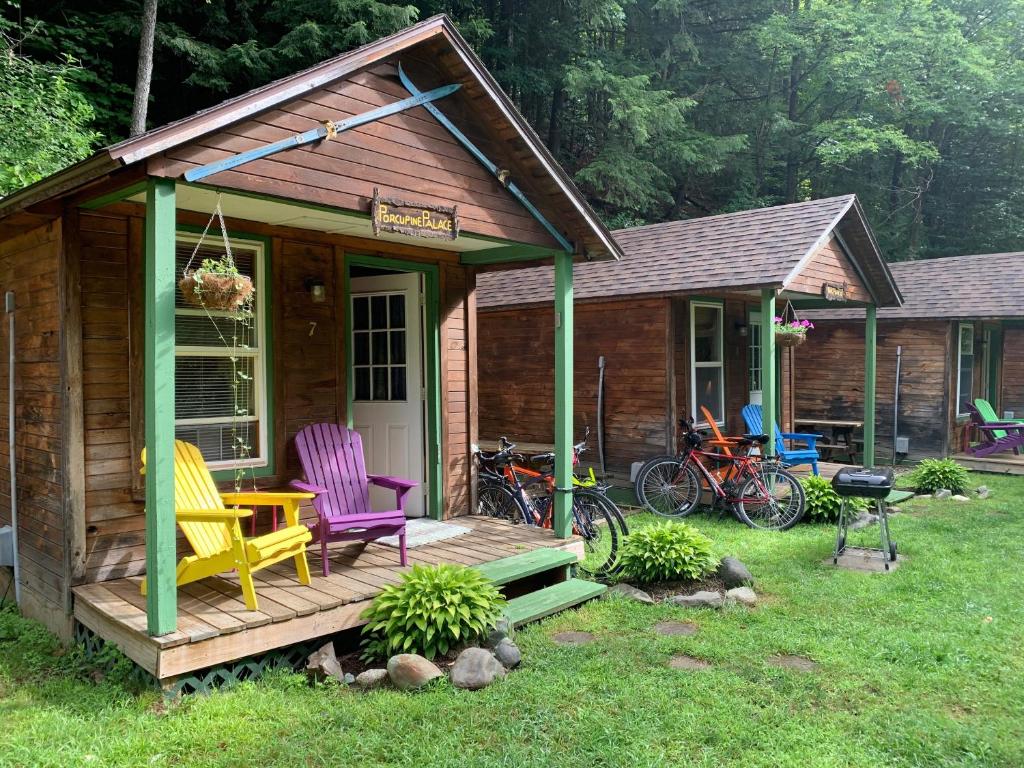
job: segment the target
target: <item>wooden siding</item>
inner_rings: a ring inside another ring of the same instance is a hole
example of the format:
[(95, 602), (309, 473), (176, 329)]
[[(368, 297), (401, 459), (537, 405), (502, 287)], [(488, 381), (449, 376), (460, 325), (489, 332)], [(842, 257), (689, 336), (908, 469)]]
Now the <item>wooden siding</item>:
[[(421, 106), (345, 132), (339, 139), (293, 149), (247, 163), (243, 169), (222, 172), (213, 177), (216, 184), (237, 189), (367, 213), (375, 187), (383, 194), (425, 203), (457, 205), (462, 228), (467, 232), (546, 246), (555, 244), (549, 233)], [(331, 83), (271, 111), (168, 152), (150, 163), (150, 173), (176, 177), (188, 170), (320, 126), (326, 119), (335, 121), (404, 99), (409, 95), (397, 81), (393, 65), (380, 65), (339, 82)], [(467, 127), (470, 138), (488, 147), (486, 139)], [(410, 75), (424, 83), (427, 73), (420, 77), (415, 70)]]
[[(948, 323), (940, 321), (906, 322), (882, 322), (878, 324), (877, 348), (876, 421), (877, 457), (891, 457), (896, 348), (903, 346), (898, 435), (910, 437), (910, 455), (914, 458), (946, 454), (949, 431), (947, 415), (951, 407), (947, 381), (949, 332)], [(795, 415), (800, 418), (859, 419), (863, 417), (863, 389), (864, 323), (819, 321), (806, 342), (795, 350)]]
[[(15, 393), (19, 533), (23, 610), (58, 632), (67, 603), (66, 562), (63, 469), (63, 371), (61, 363), (61, 300), (59, 272), (62, 245), (61, 222), (56, 221), (0, 242), (0, 293), (14, 290), (17, 308), (15, 346), (16, 370)], [(0, 525), (10, 523), (10, 483), (8, 441), (8, 353), (10, 346), (6, 314), (0, 328), (0, 347), (3, 351), (0, 363), (0, 432), (3, 436), (0, 448)]]
[(1005, 327), (1003, 333), (1002, 365), (1001, 378), (1001, 398), (999, 416), (1006, 410), (1013, 411), (1016, 418), (1024, 418), (1024, 327)]
[[(631, 462), (665, 452), (668, 442), (668, 361), (665, 342), (669, 331), (669, 302), (663, 298), (634, 301), (583, 303), (575, 307), (574, 420), (576, 439), (580, 439), (586, 424), (592, 429), (590, 461), (597, 461), (596, 445), (598, 360), (602, 354), (606, 359), (605, 402), (605, 436), (608, 468), (627, 469)], [(493, 439), (503, 434), (518, 442), (553, 443), (554, 410), (554, 342), (553, 307), (479, 312), (479, 399), (481, 437)]]
[(811, 294), (821, 296), (823, 283), (847, 284), (848, 298), (853, 301), (871, 302), (871, 297), (857, 271), (836, 239), (833, 237), (823, 245), (799, 272), (787, 286), (787, 290)]
[[(140, 326), (144, 318), (141, 302), (142, 219), (132, 215), (85, 212), (81, 215), (83, 394), (85, 417), (85, 582), (138, 575), (144, 571), (144, 518), (138, 457), (142, 444), (141, 369), (139, 360)], [(346, 238), (233, 220), (227, 223), (236, 232), (271, 235), (270, 262), (271, 268), (270, 307), (273, 343), (275, 475), (258, 480), (263, 487), (282, 485), (300, 473), (292, 439), (301, 427), (311, 422), (344, 420), (346, 400), (343, 288)], [(457, 256), (443, 255), (441, 367), (444, 373), (442, 465), (445, 469), (445, 515), (465, 514), (468, 510), (470, 405), (465, 307), (471, 285), (467, 269), (451, 262)], [(318, 305), (310, 301), (304, 282), (311, 276), (325, 282), (326, 300)], [(431, 251), (421, 251), (419, 260), (438, 263)], [(195, 218), (182, 214), (178, 220), (190, 224)], [(187, 545), (179, 537), (179, 552), (187, 553)], [(405, 248), (402, 259), (417, 255)]]

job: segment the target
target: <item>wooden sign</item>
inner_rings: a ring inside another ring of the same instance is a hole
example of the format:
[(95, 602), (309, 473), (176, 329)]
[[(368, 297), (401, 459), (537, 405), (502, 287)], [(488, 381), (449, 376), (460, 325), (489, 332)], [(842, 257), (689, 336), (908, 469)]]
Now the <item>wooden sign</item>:
[(840, 284), (834, 283), (823, 283), (821, 292), (824, 299), (828, 301), (846, 301), (848, 298), (848, 285), (845, 283)]
[(459, 235), (459, 220), (456, 206), (451, 207), (411, 202), (396, 198), (380, 196), (376, 188), (371, 203), (371, 216), (375, 235), (379, 236), (381, 232), (390, 232), (419, 237), (454, 240)]

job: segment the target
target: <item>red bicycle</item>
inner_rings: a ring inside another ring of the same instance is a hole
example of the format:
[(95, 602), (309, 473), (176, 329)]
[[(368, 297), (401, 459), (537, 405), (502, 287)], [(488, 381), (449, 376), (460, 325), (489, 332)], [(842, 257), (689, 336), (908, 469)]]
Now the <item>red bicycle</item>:
[[(680, 422), (684, 431), (679, 455), (652, 458), (642, 466), (636, 478), (635, 487), (637, 497), (648, 510), (665, 517), (685, 517), (697, 509), (705, 488), (711, 493), (711, 509), (718, 507), (727, 509), (749, 527), (772, 530), (786, 530), (800, 521), (804, 514), (806, 501), (804, 490), (798, 479), (783, 467), (777, 459), (748, 453), (732, 455), (702, 450), (702, 436), (693, 427), (693, 419), (685, 419)], [(768, 435), (745, 435), (735, 439), (736, 447), (748, 449), (768, 443)], [(722, 472), (721, 467), (728, 465), (728, 471)]]

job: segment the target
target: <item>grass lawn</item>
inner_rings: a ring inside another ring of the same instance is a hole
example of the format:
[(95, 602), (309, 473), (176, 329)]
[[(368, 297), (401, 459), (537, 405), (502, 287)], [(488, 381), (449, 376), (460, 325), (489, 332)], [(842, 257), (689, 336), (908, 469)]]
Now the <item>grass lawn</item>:
[[(335, 687), (308, 688), (300, 675), (278, 674), (207, 697), (195, 697), (165, 708), (156, 694), (135, 695), (109, 680), (94, 685), (74, 654), (54, 656), (55, 644), (43, 631), (8, 612), (0, 615), (0, 766), (434, 766), (772, 766), (1024, 766), (1024, 479), (974, 476), (994, 491), (989, 501), (955, 502), (911, 501), (892, 520), (893, 533), (908, 561), (888, 576), (838, 571), (820, 564), (832, 547), (833, 528), (807, 525), (781, 535), (751, 531), (734, 522), (694, 518), (715, 541), (720, 555), (736, 554), (751, 566), (765, 601), (755, 610), (732, 608), (715, 613), (605, 599), (519, 632), (526, 665), (503, 682), (477, 693), (456, 691), (444, 683), (417, 695), (386, 691), (362, 694)], [(655, 622), (690, 619), (700, 626), (694, 637), (662, 637), (651, 631)], [(778, 653), (804, 655), (819, 664), (812, 673), (774, 668), (767, 659)], [(557, 647), (549, 635), (569, 629), (593, 632), (599, 640), (583, 647)], [(669, 670), (666, 661), (679, 652), (711, 661), (712, 668), (699, 671)], [(859, 534), (873, 542), (876, 528)]]

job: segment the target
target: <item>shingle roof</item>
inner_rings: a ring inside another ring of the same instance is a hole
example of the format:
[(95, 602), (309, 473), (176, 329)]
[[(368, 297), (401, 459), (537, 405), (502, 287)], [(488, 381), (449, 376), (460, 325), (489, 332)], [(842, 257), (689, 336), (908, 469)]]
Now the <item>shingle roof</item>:
[[(694, 219), (648, 225), (612, 232), (625, 255), (618, 263), (582, 264), (574, 268), (574, 295), (577, 300), (637, 295), (784, 287), (807, 256), (817, 250), (838, 226), (850, 231), (862, 268), (884, 304), (896, 303), (900, 300), (854, 195), (843, 196)], [(542, 266), (501, 273), (482, 274), (478, 280), (478, 307), (492, 307), (553, 301), (553, 267)]]
[[(1024, 317), (1024, 252), (956, 256), (894, 263), (889, 265), (904, 297), (904, 306), (878, 309), (878, 318), (903, 319), (1002, 317)], [(804, 311), (800, 314), (819, 319), (863, 319), (863, 311), (838, 309)]]

